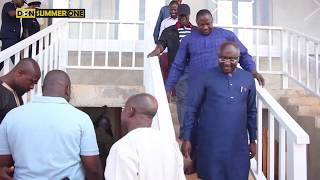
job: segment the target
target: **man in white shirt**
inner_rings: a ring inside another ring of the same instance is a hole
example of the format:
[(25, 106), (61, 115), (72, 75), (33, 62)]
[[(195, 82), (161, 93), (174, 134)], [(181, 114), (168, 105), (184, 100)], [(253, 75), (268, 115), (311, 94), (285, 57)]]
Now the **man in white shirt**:
[(175, 140), (170, 138), (158, 130), (151, 128), (152, 119), (157, 112), (158, 105), (156, 99), (151, 95), (143, 93), (135, 95), (129, 98), (125, 105), (125, 106), (121, 115), (121, 126), (123, 130), (127, 134), (112, 146), (110, 153), (107, 159), (107, 163), (105, 171), (105, 179), (108, 180), (185, 180), (183, 169), (183, 159), (177, 143)]
[(6, 116), (0, 126), (0, 167), (14, 167), (13, 179), (18, 180), (51, 180), (55, 179), (59, 180), (63, 179), (78, 180), (102, 180), (103, 174), (99, 157), (99, 152), (92, 122), (89, 116), (75, 108), (69, 104), (71, 84), (68, 76), (65, 72), (58, 70), (49, 71), (44, 80), (43, 91), (43, 96), (39, 97), (34, 97), (30, 103), (16, 108), (10, 111)]
[[(169, 3), (169, 10), (170, 16), (164, 19), (161, 23), (158, 39), (159, 40), (164, 29), (173, 25), (178, 21), (178, 10), (179, 2), (174, 0)], [(169, 73), (169, 67), (168, 52), (167, 48), (166, 48), (159, 57), (163, 79), (165, 82), (167, 78)]]
[(169, 10), (170, 16), (164, 19), (161, 23), (158, 39), (159, 39), (161, 35), (163, 30), (168, 27), (174, 25), (178, 20), (178, 12), (177, 14), (179, 3), (178, 5), (178, 1), (171, 1), (169, 5)]

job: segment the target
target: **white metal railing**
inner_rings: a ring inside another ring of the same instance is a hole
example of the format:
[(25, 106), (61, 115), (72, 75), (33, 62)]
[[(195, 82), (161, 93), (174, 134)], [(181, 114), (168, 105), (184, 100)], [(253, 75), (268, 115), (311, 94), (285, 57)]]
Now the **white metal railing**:
[[(159, 130), (165, 131), (168, 136), (175, 138), (171, 116), (166, 96), (162, 78), (157, 58), (146, 59), (146, 53), (151, 50), (150, 43), (153, 47), (151, 32), (145, 33), (141, 35), (139, 30), (141, 26), (146, 30), (150, 26), (141, 21), (133, 22), (98, 20), (82, 20), (61, 21), (43, 30), (0, 53), (0, 62), (5, 61), (5, 66), (4, 73), (8, 72), (10, 65), (9, 57), (14, 55), (17, 63), (21, 56), (26, 57), (29, 51), (29, 45), (31, 45), (32, 51), (32, 57), (36, 59), (39, 63), (42, 71), (42, 78), (50, 69), (96, 69), (137, 70), (144, 70), (144, 86), (146, 91), (156, 97), (159, 103), (159, 109), (152, 126), (161, 129)], [(257, 87), (258, 111), (258, 149), (257, 160), (252, 160), (252, 164), (251, 171), (257, 179), (266, 179), (262, 172), (262, 107), (268, 109), (269, 113), (268, 126), (269, 124), (268, 149), (269, 157), (268, 162), (269, 166), (269, 173), (268, 178), (273, 180), (274, 158), (274, 139), (279, 140), (279, 179), (283, 180), (286, 177), (291, 180), (302, 180), (306, 179), (306, 146), (309, 142), (309, 137), (273, 98), (265, 89)], [(284, 87), (288, 86), (288, 76), (295, 80), (294, 72), (299, 72), (295, 70), (291, 71), (290, 60), (288, 60), (288, 44), (286, 40), (290, 36), (286, 30), (276, 27), (260, 27), (252, 26), (248, 27), (234, 26), (221, 26), (227, 28), (231, 28), (239, 35), (239, 39), (248, 47), (249, 51), (254, 57), (259, 71), (267, 74), (282, 75)], [(315, 51), (311, 51), (311, 46), (308, 44), (309, 49), (304, 52), (309, 55), (305, 63), (308, 64), (313, 57), (318, 65), (319, 48), (315, 48)], [(135, 38), (120, 38), (121, 29), (125, 29), (134, 32)], [(35, 89), (30, 95), (41, 92), (42, 81), (40, 81)], [(39, 41), (39, 53), (35, 53), (36, 45)], [(318, 66), (314, 66), (316, 69), (316, 76), (318, 78), (319, 72)], [(313, 47), (319, 47), (318, 41), (311, 41), (317, 45)], [(143, 61), (142, 65), (138, 64), (139, 57)], [(313, 82), (309, 80), (309, 87), (312, 87)], [(303, 54), (298, 47), (297, 53)], [(300, 39), (307, 37), (299, 35)], [(293, 47), (289, 52), (295, 52)], [(131, 53), (130, 57), (124, 53)], [(280, 133), (277, 138), (276, 132)], [(91, 54), (86, 58), (88, 52)], [(301, 73), (306, 72), (300, 69)], [(311, 38), (307, 38), (309, 43)], [(300, 58), (301, 63), (304, 58)], [(319, 80), (314, 81), (319, 84)], [(320, 87), (317, 83), (315, 86)], [(278, 124), (279, 128), (275, 128)], [(310, 71), (311, 66), (308, 66)]]
[(315, 95), (320, 97), (320, 74), (319, 70), (320, 66), (319, 62), (320, 40), (292, 30), (280, 27), (258, 26), (221, 25), (214, 25), (217, 27), (227, 28), (235, 32), (247, 48), (250, 53), (255, 59), (258, 71), (264, 74), (282, 75), (282, 88), (285, 89), (289, 88), (289, 79), (291, 80), (306, 90)]
[(171, 138), (175, 139), (175, 135), (172, 120), (168, 102), (165, 90), (161, 72), (159, 63), (158, 58), (152, 57), (154, 58), (150, 58), (145, 61), (144, 78), (144, 83), (145, 91), (150, 94), (151, 94), (157, 99), (158, 103), (158, 111), (156, 116), (153, 121), (152, 127), (159, 129), (162, 131)]
[(214, 27), (219, 27), (228, 29), (236, 33), (239, 39), (247, 48), (249, 53), (255, 58), (257, 69), (260, 73), (267, 74), (273, 74), (277, 75), (282, 74), (281, 63), (282, 65), (281, 58), (281, 43), (280, 39), (283, 28), (279, 27), (267, 26), (251, 26), (229, 25), (218, 25), (218, 24)]
[[(70, 20), (69, 23), (70, 29), (68, 43), (68, 52), (76, 52), (77, 56), (76, 63), (68, 63), (68, 69), (103, 69), (126, 70), (143, 70), (143, 55), (145, 48), (143, 38), (139, 38), (139, 32), (144, 25), (144, 21), (134, 21), (136, 22), (113, 20), (94, 20), (83, 19), (79, 20)], [(104, 62), (97, 64), (96, 57), (100, 55), (95, 55), (98, 51)], [(90, 52), (90, 58), (82, 58), (84, 52)], [(137, 63), (138, 55), (140, 58), (140, 63)], [(122, 59), (130, 59), (125, 61)], [(109, 57), (113, 55), (116, 57)], [(85, 27), (87, 31), (84, 31)], [(113, 60), (113, 62), (109, 61)]]
[(284, 62), (283, 66), (285, 67), (283, 73), (298, 84), (313, 94), (320, 97), (320, 84), (319, 80), (320, 76), (319, 71), (320, 66), (319, 61), (320, 39), (314, 38), (298, 32), (291, 30), (287, 29), (283, 31), (283, 46)]
[[(258, 140), (256, 159), (251, 159), (251, 171), (256, 179), (267, 179), (263, 173), (262, 168), (263, 160), (262, 156), (263, 146), (262, 147), (263, 138), (262, 134), (263, 130), (263, 117), (262, 115), (263, 109), (267, 109), (268, 113), (268, 117), (267, 121), (268, 127), (268, 138), (267, 142), (268, 146), (267, 155), (268, 153), (267, 166), (268, 172), (267, 176), (269, 180), (277, 179), (282, 180), (288, 179), (293, 180), (307, 180), (307, 144), (310, 144), (309, 136), (283, 108), (268, 92), (266, 89), (262, 88), (256, 83), (257, 94)], [(279, 145), (278, 157), (279, 157), (277, 166), (275, 166), (275, 141), (277, 141)], [(275, 176), (275, 167), (279, 167), (277, 176)]]
[[(25, 39), (3, 51), (0, 52), (0, 62), (4, 62), (4, 67), (1, 74), (6, 74), (10, 69), (14, 65), (11, 65), (10, 57), (14, 55), (15, 63), (16, 64), (19, 62), (21, 58), (29, 57), (29, 49), (31, 49), (31, 57), (36, 60), (39, 64), (41, 71), (41, 78), (38, 83), (33, 90), (23, 97), (25, 101), (28, 101), (33, 94), (41, 94), (42, 82), (45, 74), (49, 71), (53, 69), (65, 69), (66, 55), (66, 48), (65, 43), (68, 21), (64, 20), (50, 26), (26, 39)], [(37, 50), (37, 42), (38, 44), (38, 53)]]

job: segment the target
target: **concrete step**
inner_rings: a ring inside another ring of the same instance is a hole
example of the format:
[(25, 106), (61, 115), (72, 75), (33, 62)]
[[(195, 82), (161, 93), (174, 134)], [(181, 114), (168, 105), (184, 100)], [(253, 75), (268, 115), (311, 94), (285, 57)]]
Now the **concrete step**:
[(320, 115), (320, 105), (316, 106), (309, 106), (301, 105), (299, 106), (298, 107), (298, 115), (310, 115), (315, 116)]
[(280, 97), (288, 97), (294, 95), (300, 95), (298, 96), (302, 95), (306, 95), (308, 94), (304, 91), (306, 90), (300, 89), (276, 89), (268, 87), (266, 87), (267, 91), (278, 101), (279, 101)]
[(320, 105), (310, 106), (312, 105), (283, 105), (283, 106), (287, 111), (290, 115), (295, 116), (309, 116), (313, 117), (319, 115), (320, 115)]
[[(297, 115), (296, 118), (297, 121), (299, 125), (300, 125), (307, 131), (309, 130), (307, 129), (312, 129), (316, 128), (319, 129), (320, 127), (320, 116), (304, 115)], [(319, 131), (320, 133), (320, 130)]]
[(319, 155), (320, 147), (320, 142), (319, 144), (320, 138), (320, 117), (318, 116), (310, 116), (304, 115), (306, 116), (297, 116), (296, 119), (298, 123), (306, 132), (309, 135), (310, 139), (310, 143), (308, 146), (307, 150), (307, 154), (308, 160), (307, 158), (308, 172), (308, 179), (319, 179), (320, 175), (319, 171), (320, 167), (320, 153)]
[(292, 96), (294, 95), (287, 97), (280, 97), (280, 104), (285, 105), (313, 105), (311, 106), (316, 105), (320, 105), (320, 98), (316, 97), (308, 96)]
[(308, 95), (305, 90), (301, 89), (287, 89), (283, 90), (285, 95)]

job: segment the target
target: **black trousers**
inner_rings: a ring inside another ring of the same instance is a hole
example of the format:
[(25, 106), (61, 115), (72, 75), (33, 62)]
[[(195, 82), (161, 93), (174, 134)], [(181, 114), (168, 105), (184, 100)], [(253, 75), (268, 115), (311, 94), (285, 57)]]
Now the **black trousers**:
[[(15, 38), (17, 39), (13, 38), (12, 39), (6, 38), (8, 39), (2, 39), (1, 42), (2, 40), (2, 44), (1, 51), (2, 51), (10, 47), (10, 46), (14, 45), (20, 41), (20, 38)], [(0, 72), (4, 66), (4, 62), (1, 62), (0, 65)], [(12, 56), (10, 58), (13, 64), (14, 64), (15, 60), (13, 59), (16, 57)]]

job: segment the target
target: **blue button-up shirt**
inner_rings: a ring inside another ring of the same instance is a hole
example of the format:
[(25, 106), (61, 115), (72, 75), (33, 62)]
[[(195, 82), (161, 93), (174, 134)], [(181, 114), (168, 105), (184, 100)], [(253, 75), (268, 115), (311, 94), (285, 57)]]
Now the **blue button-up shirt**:
[(247, 49), (240, 41), (233, 32), (225, 29), (215, 27), (209, 35), (202, 35), (199, 30), (196, 30), (181, 40), (180, 46), (170, 70), (169, 76), (166, 82), (166, 92), (171, 91), (183, 73), (184, 68), (185, 68), (189, 62), (189, 80), (195, 79), (199, 75), (200, 75), (208, 69), (218, 66), (218, 56), (220, 47), (224, 42), (229, 41), (235, 42), (238, 46), (240, 50), (240, 57), (239, 62), (242, 68), (247, 71), (251, 72), (256, 69), (256, 67), (251, 55), (249, 55)]

